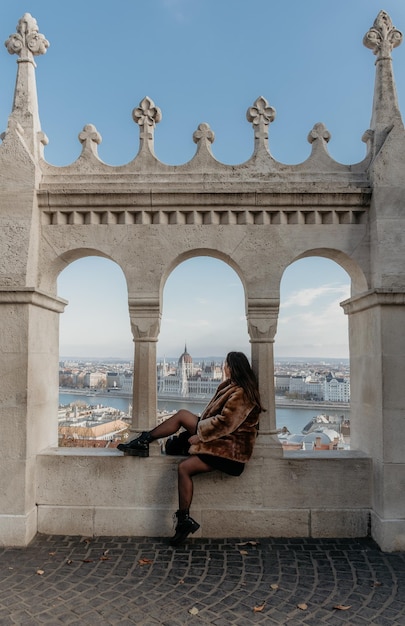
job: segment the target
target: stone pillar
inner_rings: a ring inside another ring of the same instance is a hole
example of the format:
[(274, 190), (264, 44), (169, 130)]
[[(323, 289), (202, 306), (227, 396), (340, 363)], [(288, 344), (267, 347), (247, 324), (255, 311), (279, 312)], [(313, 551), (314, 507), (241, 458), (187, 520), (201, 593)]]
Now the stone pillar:
[(59, 313), (63, 311), (66, 301), (51, 297), (35, 289), (23, 288), (6, 289), (0, 290), (0, 332), (1, 336), (0, 375), (2, 390), (0, 400), (0, 545), (27, 545), (37, 531), (36, 455), (45, 448), (58, 445), (58, 363)]
[(129, 299), (129, 309), (131, 325), (135, 346), (133, 388), (133, 406), (132, 431), (139, 432), (150, 429), (156, 426), (157, 410), (157, 370), (156, 345), (160, 328), (161, 315), (159, 302), (155, 300), (139, 299)]
[(251, 346), (251, 355), (252, 367), (258, 379), (262, 403), (266, 411), (260, 416), (259, 444), (263, 444), (281, 451), (281, 445), (277, 437), (272, 433), (276, 428), (275, 396), (274, 381), (274, 355), (273, 348), (279, 309), (279, 301), (274, 299), (256, 299), (248, 301), (247, 320)]
[(351, 447), (368, 453), (373, 459), (372, 535), (384, 551), (405, 550), (405, 502), (403, 496), (405, 481), (405, 428), (405, 387), (403, 377), (405, 357), (405, 293), (392, 292), (376, 289), (341, 303), (349, 317), (349, 332), (351, 367)]

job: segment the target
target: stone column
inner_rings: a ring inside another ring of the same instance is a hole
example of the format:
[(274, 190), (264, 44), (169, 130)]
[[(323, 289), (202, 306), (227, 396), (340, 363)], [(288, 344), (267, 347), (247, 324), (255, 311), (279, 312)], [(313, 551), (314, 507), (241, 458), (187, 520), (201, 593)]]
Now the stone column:
[(273, 348), (279, 309), (279, 299), (256, 299), (248, 301), (247, 319), (251, 346), (251, 355), (252, 367), (257, 377), (263, 406), (267, 410), (260, 416), (259, 444), (265, 444), (270, 447), (281, 450), (281, 445), (277, 437), (273, 434), (276, 427), (274, 378), (274, 355)]
[(392, 292), (376, 289), (359, 296), (354, 297), (342, 303), (345, 313), (349, 315), (349, 332), (351, 367), (351, 447), (370, 454), (373, 463), (372, 534), (382, 549), (388, 551), (405, 549), (405, 504), (403, 495), (405, 482), (405, 428), (405, 387), (403, 377), (405, 357), (405, 293)]
[(161, 315), (159, 302), (155, 300), (133, 298), (129, 302), (129, 309), (131, 325), (135, 346), (133, 388), (133, 406), (132, 431), (139, 432), (150, 429), (156, 426), (157, 410), (157, 376), (156, 345), (160, 328)]
[(58, 445), (58, 359), (59, 313), (63, 311), (66, 301), (46, 295), (35, 288), (0, 289), (0, 330), (1, 338), (0, 371), (1, 386), (0, 413), (0, 544), (26, 546), (37, 532), (37, 513), (36, 456), (41, 450)]

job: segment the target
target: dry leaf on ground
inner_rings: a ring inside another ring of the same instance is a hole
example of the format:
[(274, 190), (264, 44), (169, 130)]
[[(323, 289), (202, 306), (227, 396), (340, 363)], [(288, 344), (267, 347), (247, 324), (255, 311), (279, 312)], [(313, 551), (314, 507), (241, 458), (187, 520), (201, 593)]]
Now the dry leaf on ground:
[(196, 607), (192, 607), (188, 612), (192, 615), (197, 615), (199, 611)]
[(256, 606), (253, 608), (253, 612), (259, 612), (263, 611), (264, 608), (266, 603), (264, 602), (262, 605)]
[(277, 584), (271, 584), (270, 586), (272, 590), (277, 590), (279, 589), (279, 585)]
[(148, 565), (153, 563), (153, 560), (148, 558), (145, 558), (145, 557), (138, 560), (139, 565), (143, 566), (144, 565)]
[(306, 610), (308, 609), (308, 605), (305, 603), (301, 603), (297, 605), (297, 609), (298, 608), (301, 610)]
[(44, 570), (39, 569), (35, 572), (39, 575), (43, 575), (44, 574)]
[(351, 605), (341, 605), (339, 604), (334, 606), (334, 609), (345, 611), (350, 609), (351, 607)]

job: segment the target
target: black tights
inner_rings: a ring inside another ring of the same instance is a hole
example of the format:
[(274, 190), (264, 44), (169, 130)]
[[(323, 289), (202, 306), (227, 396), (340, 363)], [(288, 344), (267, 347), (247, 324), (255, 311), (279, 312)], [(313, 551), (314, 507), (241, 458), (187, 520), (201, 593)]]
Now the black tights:
[[(196, 455), (191, 455), (179, 463), (178, 468), (178, 487), (179, 511), (188, 511), (192, 502), (193, 492), (193, 482), (192, 477), (198, 474), (211, 472), (213, 468), (203, 461)], [(156, 427), (150, 432), (151, 436), (155, 439), (167, 437), (177, 432), (181, 426), (189, 432), (190, 436), (195, 434), (197, 429), (198, 417), (189, 411), (182, 409)]]

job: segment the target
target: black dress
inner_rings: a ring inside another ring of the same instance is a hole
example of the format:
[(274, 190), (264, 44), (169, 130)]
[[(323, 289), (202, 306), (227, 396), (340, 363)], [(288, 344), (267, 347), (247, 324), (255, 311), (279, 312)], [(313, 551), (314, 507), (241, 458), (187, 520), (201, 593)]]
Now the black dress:
[(240, 476), (245, 468), (245, 463), (229, 459), (208, 454), (196, 454), (200, 459), (214, 469), (218, 470), (230, 475), (235, 476)]

